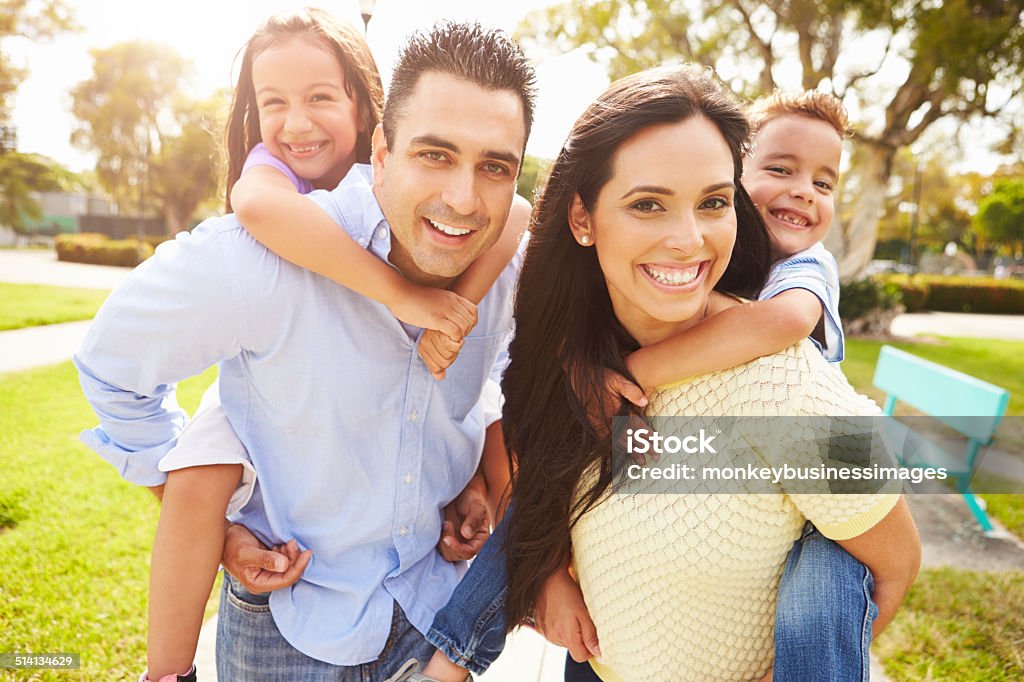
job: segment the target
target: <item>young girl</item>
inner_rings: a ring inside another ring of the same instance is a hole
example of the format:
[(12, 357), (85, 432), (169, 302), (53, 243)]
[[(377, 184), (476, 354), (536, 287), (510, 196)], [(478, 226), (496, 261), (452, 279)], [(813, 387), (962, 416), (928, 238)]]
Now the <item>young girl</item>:
[[(526, 223), (522, 205), (510, 213), (509, 226), (492, 249), (472, 265), (449, 292), (415, 285), (353, 241), (324, 211), (300, 195), (316, 189), (333, 189), (355, 164), (369, 162), (371, 134), (380, 120), (384, 92), (370, 50), (359, 32), (318, 9), (277, 14), (264, 23), (246, 44), (227, 126), (228, 170), (228, 206), (256, 239), (284, 258), (384, 304), (404, 323), (427, 329), (421, 337), (420, 354), (438, 379), (455, 358), (463, 338), (477, 321), (475, 307), (513, 255)], [(160, 462), (161, 470), (170, 472), (166, 484), (154, 491), (163, 500), (151, 564), (147, 681), (195, 680), (193, 661), (204, 611), (222, 551), (226, 516), (243, 507), (252, 492), (256, 473), (220, 405), (215, 385), (206, 394), (195, 418), (183, 432), (176, 447)], [(295, 547), (277, 548), (297, 566), (308, 560), (309, 552), (299, 553)]]

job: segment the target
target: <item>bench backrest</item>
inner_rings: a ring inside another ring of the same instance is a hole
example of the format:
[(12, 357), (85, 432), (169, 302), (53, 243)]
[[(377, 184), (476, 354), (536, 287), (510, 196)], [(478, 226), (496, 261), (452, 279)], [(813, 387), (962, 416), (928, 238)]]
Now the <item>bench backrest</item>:
[(1005, 389), (887, 345), (881, 348), (873, 380), (874, 385), (889, 395), (884, 411), (891, 415), (896, 400), (902, 401), (948, 425), (964, 435), (985, 444), (989, 442), (1008, 406), (1009, 394)]

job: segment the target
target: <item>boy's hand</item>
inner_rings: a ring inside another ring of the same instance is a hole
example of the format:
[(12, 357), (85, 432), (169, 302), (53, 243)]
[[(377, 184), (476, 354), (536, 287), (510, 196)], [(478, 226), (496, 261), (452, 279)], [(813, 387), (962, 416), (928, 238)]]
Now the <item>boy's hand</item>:
[(592, 403), (586, 406), (591, 424), (599, 434), (606, 435), (610, 432), (609, 425), (612, 419), (618, 412), (623, 402), (628, 402), (640, 408), (646, 407), (648, 400), (641, 388), (613, 370), (605, 369), (603, 373), (603, 404)]
[(446, 290), (417, 285), (409, 282), (388, 306), (392, 313), (402, 322), (429, 330), (436, 330), (453, 339), (463, 339), (477, 322), (477, 308), (475, 304), (453, 292)]
[(445, 371), (456, 359), (463, 345), (463, 340), (453, 341), (448, 335), (433, 329), (427, 329), (422, 335), (416, 350), (436, 380), (443, 380), (446, 373)]

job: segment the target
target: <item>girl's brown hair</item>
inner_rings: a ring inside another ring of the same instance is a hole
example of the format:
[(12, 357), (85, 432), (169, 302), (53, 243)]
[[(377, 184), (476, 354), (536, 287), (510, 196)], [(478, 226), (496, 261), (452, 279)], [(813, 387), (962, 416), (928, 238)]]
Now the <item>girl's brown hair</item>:
[[(587, 405), (596, 406), (605, 415), (603, 371), (607, 368), (633, 380), (622, 357), (639, 346), (615, 316), (595, 250), (578, 246), (568, 225), (570, 202), (578, 194), (587, 210), (592, 212), (601, 188), (610, 180), (616, 153), (627, 140), (651, 126), (704, 117), (716, 127), (729, 147), (734, 167), (737, 236), (729, 263), (715, 290), (748, 297), (762, 288), (770, 265), (768, 236), (762, 219), (741, 184), (742, 158), (749, 144), (749, 124), (737, 104), (720, 89), (707, 71), (688, 68), (639, 72), (614, 83), (580, 116), (555, 162), (536, 204), (529, 242), (515, 300), (515, 335), (509, 347), (510, 361), (502, 382), (505, 401), (502, 423), (508, 449), (518, 468), (513, 484), (514, 508), (509, 519), (507, 549), (509, 584), (507, 604), (509, 630), (529, 618), (541, 585), (570, 555), (570, 527), (599, 500), (612, 482), (611, 442), (608, 433), (600, 433), (589, 423)], [(584, 472), (597, 471), (597, 476), (576, 494)]]
[(243, 48), (241, 66), (228, 117), (225, 136), (227, 160), (226, 211), (231, 212), (230, 193), (241, 174), (244, 163), (251, 149), (262, 140), (252, 74), (253, 60), (268, 47), (296, 37), (303, 37), (318, 43), (336, 57), (344, 74), (346, 92), (357, 104), (362, 132), (357, 135), (356, 158), (359, 163), (369, 163), (372, 132), (381, 119), (383, 103), (383, 87), (374, 59), (362, 34), (354, 27), (333, 17), (323, 10), (308, 8), (275, 14), (259, 27)]

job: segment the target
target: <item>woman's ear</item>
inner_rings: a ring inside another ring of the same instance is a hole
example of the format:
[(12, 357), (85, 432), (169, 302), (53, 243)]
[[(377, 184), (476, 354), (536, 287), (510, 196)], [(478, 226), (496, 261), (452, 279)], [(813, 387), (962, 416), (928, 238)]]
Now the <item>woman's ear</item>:
[(574, 237), (579, 244), (585, 247), (589, 246), (593, 244), (593, 238), (590, 220), (590, 216), (583, 203), (578, 193), (574, 195), (569, 207), (568, 216), (569, 227), (572, 232)]

